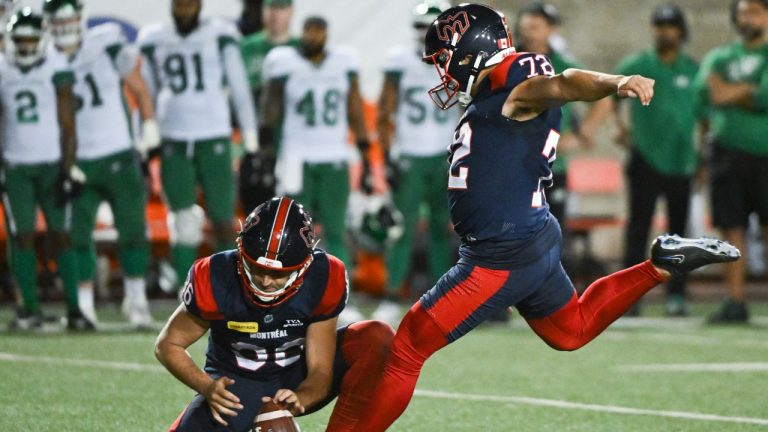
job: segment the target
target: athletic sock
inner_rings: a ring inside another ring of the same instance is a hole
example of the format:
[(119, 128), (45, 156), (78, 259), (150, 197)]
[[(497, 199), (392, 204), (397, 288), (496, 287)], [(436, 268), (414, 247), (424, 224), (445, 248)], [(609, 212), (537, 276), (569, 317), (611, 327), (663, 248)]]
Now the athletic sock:
[(389, 325), (375, 321), (361, 321), (348, 326), (344, 333), (340, 348), (343, 358), (349, 367), (342, 380), (339, 395), (328, 424), (327, 430), (339, 432), (352, 431), (355, 426), (364, 407), (370, 400), (376, 387), (377, 382), (384, 368), (384, 364), (394, 336), (394, 331)]
[(384, 371), (378, 383), (374, 394), (367, 405), (361, 409), (362, 418), (353, 431), (362, 432), (377, 432), (384, 431), (400, 416), (407, 406), (413, 394), (423, 364), (432, 354), (447, 344), (447, 339), (430, 315), (423, 308), (419, 301), (409, 310), (399, 327), (386, 362)]
[(66, 297), (69, 312), (76, 312), (80, 311), (79, 304), (78, 273), (78, 262), (77, 255), (73, 249), (66, 249), (58, 253), (57, 260), (57, 269), (63, 285)]
[(29, 312), (39, 312), (39, 307), (36, 280), (37, 279), (36, 264), (36, 257), (34, 249), (11, 247), (11, 266), (13, 274), (19, 286), (24, 306)]
[(136, 277), (132, 276), (126, 276), (124, 279), (124, 288), (125, 296), (133, 303), (141, 304), (147, 302), (146, 291), (146, 284), (143, 276)]
[(187, 276), (189, 270), (197, 257), (197, 246), (177, 245), (172, 246), (172, 263), (178, 277), (178, 285), (183, 283)]
[(92, 280), (80, 282), (77, 291), (77, 293), (79, 308), (82, 313), (86, 318), (95, 323), (97, 320), (95, 309), (94, 292), (94, 285)]

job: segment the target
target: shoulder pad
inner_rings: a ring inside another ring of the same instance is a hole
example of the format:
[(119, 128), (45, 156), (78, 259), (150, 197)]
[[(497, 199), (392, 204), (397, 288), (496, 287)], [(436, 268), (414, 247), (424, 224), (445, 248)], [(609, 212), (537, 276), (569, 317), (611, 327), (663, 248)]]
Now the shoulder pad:
[(524, 53), (517, 53), (506, 58), (491, 72), (490, 77), (491, 90), (505, 89), (510, 90), (529, 78), (541, 75), (547, 76), (551, 76), (555, 74), (554, 68), (548, 58), (541, 54), (522, 52)]
[(264, 79), (266, 80), (277, 77), (283, 76), (289, 73), (292, 66), (298, 57), (298, 52), (294, 47), (288, 46), (280, 46), (274, 48), (269, 51), (264, 60), (263, 71), (264, 69)]
[(211, 273), (210, 256), (196, 261), (190, 270), (181, 295), (182, 300), (186, 306), (189, 312), (207, 321), (223, 319), (216, 300), (211, 283)]
[(359, 58), (356, 52), (352, 48), (345, 46), (334, 47), (329, 53), (334, 57), (333, 61), (336, 62), (342, 63), (345, 69), (355, 70), (359, 69)]
[(168, 30), (168, 24), (160, 22), (150, 24), (143, 27), (140, 30), (137, 37), (137, 44), (142, 45), (156, 44), (162, 40), (163, 36)]
[(327, 258), (328, 264), (328, 277), (323, 295), (320, 301), (310, 314), (313, 321), (320, 321), (335, 317), (342, 311), (346, 304), (348, 296), (349, 287), (347, 273), (344, 263), (336, 257), (326, 253), (320, 252)]
[(124, 43), (126, 40), (124, 33), (121, 27), (117, 23), (107, 22), (91, 28), (87, 32), (86, 37), (93, 38), (98, 38), (102, 41), (104, 45), (110, 45), (116, 43)]
[(389, 71), (394, 71), (398, 70), (403, 69), (406, 63), (410, 60), (407, 55), (409, 54), (406, 48), (402, 46), (396, 46), (389, 49), (385, 57), (384, 70)]
[(217, 36), (227, 36), (235, 38), (239, 40), (241, 36), (239, 31), (234, 23), (228, 20), (220, 18), (209, 18), (206, 23), (213, 31)]

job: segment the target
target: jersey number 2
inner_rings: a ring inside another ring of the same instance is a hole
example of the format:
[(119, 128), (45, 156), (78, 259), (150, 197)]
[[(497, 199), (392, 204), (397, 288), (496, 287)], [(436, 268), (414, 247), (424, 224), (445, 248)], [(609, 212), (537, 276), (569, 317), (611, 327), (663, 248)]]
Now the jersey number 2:
[[(556, 131), (552, 129), (549, 133), (542, 151), (542, 156), (546, 158), (548, 163), (555, 162), (557, 146), (561, 135)], [(533, 192), (531, 206), (535, 208), (542, 207), (544, 200), (544, 189), (542, 186), (543, 182), (551, 183), (552, 179), (552, 174), (551, 171), (547, 176), (539, 177), (537, 190)]]
[(469, 155), (471, 151), (471, 145), (472, 131), (469, 122), (465, 122), (454, 135), (454, 142), (451, 147), (452, 152), (449, 171), (449, 189), (467, 189), (467, 178), (469, 174), (469, 167), (458, 167), (459, 161)]

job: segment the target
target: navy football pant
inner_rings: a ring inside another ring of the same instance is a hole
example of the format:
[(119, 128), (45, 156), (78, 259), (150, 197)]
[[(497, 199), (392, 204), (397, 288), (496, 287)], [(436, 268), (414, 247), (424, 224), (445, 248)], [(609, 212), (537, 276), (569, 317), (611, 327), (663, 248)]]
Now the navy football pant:
[(400, 415), (408, 405), (424, 362), (437, 350), (463, 336), (493, 314), (506, 307), (516, 306), (534, 331), (548, 344), (557, 350), (575, 350), (592, 340), (649, 290), (664, 281), (649, 261), (596, 280), (579, 298), (559, 262), (560, 250), (557, 246), (530, 265), (510, 270), (489, 269), (461, 260), (452, 268), (408, 312), (398, 328), (382, 377), (370, 402), (364, 409), (363, 417), (354, 430), (362, 432), (377, 432), (386, 430)]
[[(331, 392), (326, 399), (307, 410), (305, 416), (321, 409), (339, 396), (328, 424), (328, 431), (351, 431), (357, 422), (363, 406), (367, 403), (383, 370), (384, 361), (395, 331), (388, 325), (377, 321), (362, 321), (337, 330), (337, 348), (333, 371), (333, 380)], [(264, 396), (272, 397), (281, 388), (294, 389), (306, 378), (307, 371), (303, 359), (300, 366), (295, 367), (287, 373), (270, 380), (253, 380), (241, 375), (229, 373), (211, 375), (214, 379), (226, 374), (236, 382), (226, 388), (238, 397), (244, 408), (234, 417), (223, 416), (230, 426), (219, 425), (212, 417), (209, 406), (205, 398), (198, 394), (179, 416), (169, 430), (170, 432), (249, 431), (262, 404), (261, 399)]]

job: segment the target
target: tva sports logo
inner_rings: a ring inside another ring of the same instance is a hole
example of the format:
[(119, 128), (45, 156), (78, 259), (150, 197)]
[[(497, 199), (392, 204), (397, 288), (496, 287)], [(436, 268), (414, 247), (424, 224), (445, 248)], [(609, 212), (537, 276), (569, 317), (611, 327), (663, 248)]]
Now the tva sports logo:
[(458, 42), (463, 34), (467, 31), (470, 25), (468, 15), (465, 11), (461, 11), (442, 20), (437, 21), (437, 35), (440, 40), (450, 43), (454, 35), (458, 35), (455, 42)]

